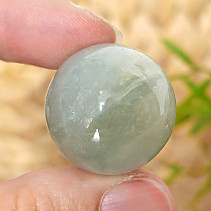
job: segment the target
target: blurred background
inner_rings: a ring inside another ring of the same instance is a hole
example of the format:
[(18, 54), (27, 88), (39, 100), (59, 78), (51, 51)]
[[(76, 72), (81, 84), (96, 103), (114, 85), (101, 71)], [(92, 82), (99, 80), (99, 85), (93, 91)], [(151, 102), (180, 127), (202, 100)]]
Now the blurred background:
[[(177, 202), (178, 210), (211, 211), (211, 0), (205, 0), (85, 0), (75, 0), (74, 2), (91, 10), (101, 15), (109, 20), (122, 31), (125, 44), (139, 49), (148, 55), (161, 65), (170, 78), (174, 88), (177, 102), (177, 120), (175, 129), (168, 143), (158, 156), (144, 167), (161, 177), (169, 186)], [(59, 152), (52, 142), (46, 127), (44, 111), (44, 102), (47, 88), (55, 71), (29, 66), (17, 64), (11, 64), (0, 61), (0, 180), (12, 178), (36, 169), (62, 165), (69, 163)]]

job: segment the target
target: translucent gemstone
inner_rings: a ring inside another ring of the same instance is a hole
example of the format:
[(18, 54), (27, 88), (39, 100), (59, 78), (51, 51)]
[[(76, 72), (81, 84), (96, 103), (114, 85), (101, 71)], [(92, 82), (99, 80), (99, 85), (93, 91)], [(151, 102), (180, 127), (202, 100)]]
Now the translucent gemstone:
[(103, 44), (89, 47), (83, 50), (70, 57), (58, 70), (50, 86), (47, 97), (46, 104), (46, 114), (49, 131), (53, 139), (65, 156), (75, 164), (82, 168), (95, 173), (109, 175), (119, 174), (129, 172), (138, 168), (150, 161), (163, 147), (171, 135), (175, 121), (176, 110), (174, 93), (171, 85), (165, 74), (159, 66), (151, 59), (142, 53), (134, 49), (114, 44)]

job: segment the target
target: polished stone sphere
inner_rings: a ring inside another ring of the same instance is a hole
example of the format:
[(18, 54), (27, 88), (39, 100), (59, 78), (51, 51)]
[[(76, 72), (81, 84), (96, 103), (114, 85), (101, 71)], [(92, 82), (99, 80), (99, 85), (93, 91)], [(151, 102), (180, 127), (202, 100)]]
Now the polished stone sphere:
[(57, 71), (48, 91), (46, 102), (46, 115), (48, 127), (53, 140), (67, 158), (75, 164), (84, 169), (98, 174), (111, 175), (126, 173), (138, 168), (150, 161), (163, 148), (170, 136), (174, 126), (176, 113), (175, 96), (171, 85), (167, 77), (161, 68), (150, 58), (137, 50), (123, 46), (114, 44), (102, 44), (89, 47), (77, 53), (69, 58)]

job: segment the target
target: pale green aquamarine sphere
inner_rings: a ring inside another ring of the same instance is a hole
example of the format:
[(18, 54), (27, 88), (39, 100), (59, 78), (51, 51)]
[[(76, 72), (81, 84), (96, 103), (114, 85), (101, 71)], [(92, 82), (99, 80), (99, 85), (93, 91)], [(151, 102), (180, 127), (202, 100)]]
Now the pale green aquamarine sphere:
[(119, 45), (113, 44), (104, 44), (89, 47), (83, 50), (70, 57), (58, 70), (50, 86), (47, 97), (46, 104), (46, 115), (48, 127), (51, 135), (56, 144), (67, 158), (75, 164), (84, 169), (99, 174), (112, 175), (125, 173), (137, 169), (151, 160), (165, 145), (171, 134), (175, 123), (176, 109), (174, 93), (171, 85), (165, 74), (159, 66), (151, 59), (142, 53), (134, 49)]

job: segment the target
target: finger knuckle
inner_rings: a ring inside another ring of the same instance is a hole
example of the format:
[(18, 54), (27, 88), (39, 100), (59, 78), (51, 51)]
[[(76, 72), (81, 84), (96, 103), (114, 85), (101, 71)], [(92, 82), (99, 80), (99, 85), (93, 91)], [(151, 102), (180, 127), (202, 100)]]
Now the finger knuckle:
[(39, 191), (33, 190), (29, 187), (21, 187), (21, 188), (0, 192), (0, 211), (37, 211), (46, 210), (55, 211), (55, 208), (50, 197), (46, 196), (43, 196)]

